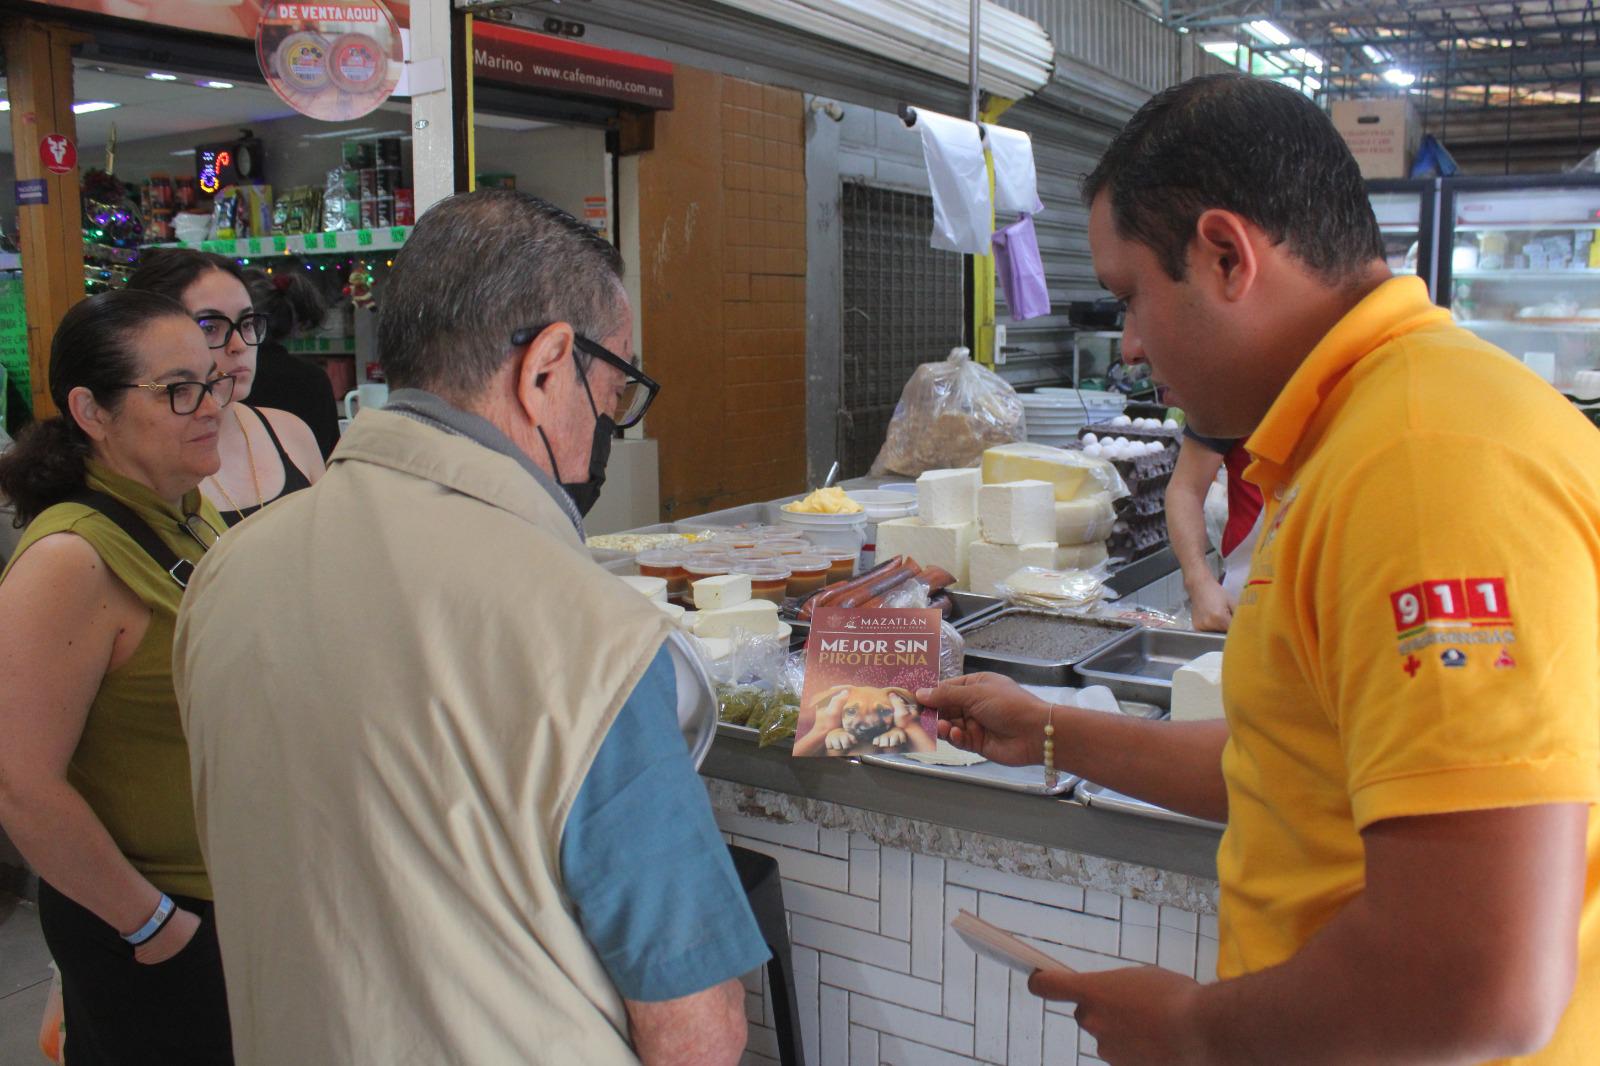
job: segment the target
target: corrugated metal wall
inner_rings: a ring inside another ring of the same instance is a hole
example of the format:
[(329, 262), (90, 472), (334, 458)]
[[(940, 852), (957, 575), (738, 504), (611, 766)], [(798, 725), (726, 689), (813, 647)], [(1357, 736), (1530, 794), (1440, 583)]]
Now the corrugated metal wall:
[(1067, 303), (1103, 295), (1092, 268), (1087, 241), (1087, 212), (1079, 200), (1079, 185), (1115, 133), (1152, 93), (1196, 74), (1230, 69), (1199, 48), (1192, 37), (1177, 33), (1122, 0), (999, 0), (1003, 5), (1041, 23), (1051, 35), (1057, 50), (1057, 66), (1052, 84), (1002, 117), (1001, 124), (1026, 131), (1033, 138), (1041, 197), (1046, 209), (1035, 221), (1054, 314), (1025, 322), (1011, 322), (1000, 309), (1008, 329), (1007, 346), (1023, 350), (1010, 353), (1001, 373), (1019, 387), (1070, 378), (1073, 334), (1067, 323)]

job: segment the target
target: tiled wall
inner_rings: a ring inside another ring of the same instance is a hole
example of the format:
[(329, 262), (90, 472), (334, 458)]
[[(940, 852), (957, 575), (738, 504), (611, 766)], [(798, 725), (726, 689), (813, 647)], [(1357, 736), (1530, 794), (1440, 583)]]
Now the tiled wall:
[(806, 482), (806, 257), (803, 99), (801, 93), (682, 66), (675, 75), (676, 106), (656, 116), (654, 148), (638, 156), (641, 332), (645, 365), (664, 386), (645, 426), (660, 443), (661, 518), (671, 520), (799, 492)]
[[(774, 856), (780, 864), (790, 921), (801, 1021), (809, 1066), (945, 1066), (980, 1063), (1016, 1066), (1096, 1066), (1094, 1043), (1072, 1020), (1069, 1006), (1045, 1003), (1027, 992), (1025, 978), (971, 952), (947, 925), (962, 908), (1010, 930), (1072, 967), (1088, 971), (1151, 963), (1209, 981), (1215, 970), (1218, 940), (1215, 917), (1070, 884), (1027, 878), (972, 864), (880, 846), (865, 835), (803, 823), (780, 823), (719, 810), (717, 819), (731, 843)], [(746, 977), (750, 1040), (745, 1066), (775, 1065), (778, 1053), (763, 973)]]
[(800, 489), (805, 479), (805, 285), (806, 259), (804, 150), (801, 93), (724, 76), (721, 80), (722, 172), (725, 195), (723, 302), (727, 389), (725, 408), (728, 445), (722, 487), (728, 496), (719, 507), (775, 498)]

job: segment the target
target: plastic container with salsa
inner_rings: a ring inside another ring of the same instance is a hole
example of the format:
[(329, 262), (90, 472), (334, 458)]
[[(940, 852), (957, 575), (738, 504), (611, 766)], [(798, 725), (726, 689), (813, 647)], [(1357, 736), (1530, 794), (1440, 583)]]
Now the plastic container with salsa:
[(685, 595), (688, 590), (688, 575), (685, 568), (690, 556), (681, 549), (658, 549), (641, 552), (636, 556), (635, 561), (639, 574), (643, 576), (660, 577), (667, 581), (668, 597)]
[(780, 605), (785, 598), (791, 575), (790, 567), (780, 563), (757, 561), (741, 561), (732, 563), (729, 573), (749, 575), (751, 582), (751, 594), (753, 598), (769, 600)]
[(826, 585), (831, 561), (823, 555), (784, 555), (781, 562), (791, 569), (787, 587), (788, 595), (797, 598), (807, 596)]
[(856, 551), (831, 549), (817, 553), (827, 557), (830, 564), (825, 583), (830, 585), (848, 580), (854, 576), (860, 559), (860, 553)]
[(787, 538), (772, 538), (763, 540), (760, 545), (763, 549), (776, 551), (782, 555), (813, 554), (817, 551), (812, 543), (804, 539), (795, 537)]

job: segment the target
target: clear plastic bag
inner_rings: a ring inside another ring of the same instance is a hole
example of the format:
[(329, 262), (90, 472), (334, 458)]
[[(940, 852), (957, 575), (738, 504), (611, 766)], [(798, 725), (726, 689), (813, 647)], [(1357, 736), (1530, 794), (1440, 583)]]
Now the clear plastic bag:
[(1054, 570), (1037, 567), (1024, 567), (1012, 574), (997, 586), (998, 594), (1011, 604), (1059, 614), (1081, 613), (1095, 605), (1103, 595), (1106, 570), (1103, 565), (1090, 570)]
[[(939, 675), (941, 682), (964, 674), (964, 639), (947, 619), (941, 621), (940, 668)], [(930, 606), (929, 585), (921, 580), (913, 580), (900, 586), (885, 596), (883, 608), (897, 608), (925, 609)]]
[(1023, 440), (1026, 433), (1023, 405), (1012, 386), (992, 371), (973, 363), (966, 348), (954, 348), (947, 360), (919, 365), (905, 387), (891, 419), (884, 444), (870, 471), (875, 477), (893, 473), (914, 478), (927, 470), (976, 466), (986, 447)]
[(785, 640), (773, 635), (756, 636), (735, 629), (732, 653), (714, 664), (708, 664), (716, 688), (719, 721), (757, 729), (759, 746), (765, 747), (779, 740), (793, 737), (798, 718), (800, 695), (804, 675), (803, 664), (795, 670)]

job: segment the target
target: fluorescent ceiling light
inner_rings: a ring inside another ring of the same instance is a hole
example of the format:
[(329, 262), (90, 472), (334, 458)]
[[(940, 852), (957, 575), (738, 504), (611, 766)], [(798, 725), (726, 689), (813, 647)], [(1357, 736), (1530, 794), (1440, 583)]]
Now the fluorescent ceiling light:
[(72, 104), (72, 110), (74, 114), (86, 114), (113, 109), (121, 106), (120, 103), (104, 101), (90, 101)]
[(1202, 48), (1211, 54), (1221, 56), (1232, 56), (1237, 53), (1238, 45), (1231, 42), (1213, 42), (1202, 43)]
[(1324, 59), (1315, 53), (1303, 48), (1292, 49), (1289, 54), (1310, 69), (1321, 72), (1325, 65)]
[(1383, 79), (1393, 85), (1404, 88), (1413, 85), (1417, 80), (1415, 75), (1397, 68), (1393, 68), (1384, 72)]
[(1388, 62), (1390, 57), (1382, 50), (1372, 45), (1363, 45), (1363, 52), (1372, 63), (1383, 63)]
[(206, 80), (198, 83), (200, 87), (223, 90), (235, 88), (234, 84), (230, 82), (217, 80)]
[(357, 135), (372, 132), (373, 127), (358, 127), (354, 128), (343, 128), (303, 135), (302, 140), (313, 140), (339, 138), (352, 138)]
[(10, 110), (10, 104), (8, 99), (0, 99), (0, 112), (6, 112)]
[(165, 82), (169, 82), (178, 80), (178, 76), (173, 74), (151, 71), (144, 76), (149, 80), (152, 80)]
[(1270, 21), (1264, 20), (1257, 20), (1245, 24), (1245, 29), (1259, 39), (1265, 40), (1277, 45), (1286, 45), (1290, 43), (1291, 39), (1287, 33)]

